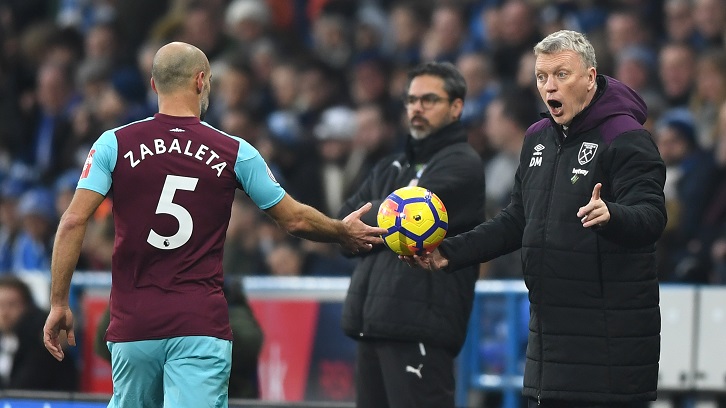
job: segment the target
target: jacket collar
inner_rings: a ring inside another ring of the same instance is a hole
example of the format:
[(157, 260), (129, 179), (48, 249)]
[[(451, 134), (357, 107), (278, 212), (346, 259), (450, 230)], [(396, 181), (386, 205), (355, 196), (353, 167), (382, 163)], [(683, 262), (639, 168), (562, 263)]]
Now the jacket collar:
[(433, 132), (425, 138), (421, 140), (415, 140), (412, 136), (408, 135), (405, 151), (406, 157), (409, 163), (421, 163), (426, 162), (436, 153), (442, 149), (452, 144), (457, 143), (467, 142), (467, 135), (464, 127), (458, 120)]

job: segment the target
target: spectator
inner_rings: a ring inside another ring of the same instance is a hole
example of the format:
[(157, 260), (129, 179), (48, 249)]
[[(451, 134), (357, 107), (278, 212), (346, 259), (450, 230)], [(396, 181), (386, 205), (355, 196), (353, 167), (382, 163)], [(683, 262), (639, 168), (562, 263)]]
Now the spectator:
[(0, 281), (0, 389), (9, 389), (51, 391), (77, 391), (79, 378), (74, 359), (67, 359), (59, 364), (48, 354), (43, 345), (41, 333), (46, 313), (36, 305), (29, 288), (22, 280), (13, 276), (1, 276)]
[(498, 31), (498, 39), (493, 45), (491, 59), (494, 64), (494, 74), (502, 83), (513, 81), (518, 70), (521, 57), (529, 52), (539, 36), (539, 28), (536, 14), (533, 8), (528, 2), (520, 0), (511, 0), (502, 4), (497, 13), (498, 22), (496, 24)]
[(390, 101), (387, 87), (388, 83), (388, 70), (387, 63), (383, 60), (379, 58), (367, 57), (362, 57), (359, 61), (355, 62), (350, 68), (351, 76), (349, 83), (350, 95), (353, 107), (368, 103), (377, 103), (383, 106), (390, 106)]
[(607, 44), (607, 52), (614, 58), (624, 50), (630, 47), (646, 47), (651, 45), (652, 39), (652, 34), (644, 19), (640, 16), (636, 10), (624, 8), (610, 13), (606, 22)]
[(21, 222), (21, 230), (13, 248), (13, 270), (17, 272), (35, 272), (48, 275), (50, 268), (50, 263), (53, 238), (57, 221), (55, 206), (55, 201), (52, 191), (44, 188), (36, 188), (24, 193), (20, 198), (17, 209)]
[(239, 197), (234, 200), (229, 225), (227, 229), (223, 264), (226, 276), (235, 277), (254, 275), (261, 275), (266, 269), (264, 262), (264, 255), (261, 251), (260, 244), (260, 238), (257, 233), (250, 233), (259, 229), (260, 221), (256, 209), (248, 198)]
[(71, 128), (70, 113), (75, 103), (75, 95), (71, 67), (50, 63), (42, 66), (38, 71), (36, 88), (37, 102), (26, 114), (26, 131), (28, 135), (16, 157), (21, 159), (33, 168), (43, 181), (50, 182), (50, 178), (62, 170), (62, 159), (56, 154), (66, 142), (70, 134)]
[(304, 65), (299, 71), (299, 94), (300, 123), (303, 128), (303, 138), (309, 141), (312, 136), (312, 129), (316, 123), (320, 120), (320, 116), (324, 110), (339, 103), (344, 95), (342, 92), (343, 87), (339, 76), (339, 72), (321, 61), (313, 61)]
[(22, 224), (21, 219), (18, 214), (18, 201), (22, 195), (28, 188), (27, 183), (17, 179), (11, 178), (6, 178), (0, 185), (0, 275), (13, 273), (13, 269), (14, 263), (13, 258), (13, 254), (16, 241), (22, 230)]
[(275, 246), (266, 256), (265, 261), (271, 276), (303, 276), (304, 254), (301, 249), (288, 242), (284, 242)]
[(225, 296), (229, 304), (228, 310), (232, 329), (233, 339), (229, 385), (229, 398), (238, 398), (255, 399), (260, 397), (258, 369), (259, 358), (262, 350), (264, 335), (260, 326), (252, 311), (244, 291), (241, 281), (237, 279), (229, 279), (225, 285)]
[(690, 110), (694, 117), (696, 125), (696, 137), (698, 145), (704, 149), (712, 149), (715, 142), (715, 135), (718, 110), (723, 102), (726, 101), (726, 49), (710, 49), (699, 54), (696, 62), (695, 89), (689, 105)]
[(709, 276), (702, 262), (694, 262), (694, 256), (698, 255), (689, 250), (689, 243), (697, 238), (706, 204), (711, 196), (715, 171), (715, 167), (712, 155), (700, 148), (696, 140), (696, 126), (690, 112), (682, 108), (665, 112), (656, 124), (654, 137), (666, 167), (666, 180), (664, 191), (669, 217), (667, 226), (658, 248), (661, 257), (660, 268), (660, 277), (663, 281), (694, 282), (705, 283)]
[(663, 104), (661, 94), (655, 87), (656, 67), (656, 55), (650, 48), (638, 46), (624, 48), (615, 58), (615, 69), (614, 74), (615, 78), (638, 93), (646, 103), (650, 117), (657, 116), (657, 114), (663, 110)]
[(288, 112), (276, 112), (268, 117), (269, 139), (269, 151), (266, 156), (276, 177), (280, 177), (279, 182), (292, 195), (302, 202), (317, 208), (323, 208), (323, 200), (322, 187), (319, 178), (309, 176), (313, 174), (319, 174), (320, 165), (316, 147), (313, 143), (303, 139), (303, 131), (298, 119), (295, 115)]
[(351, 59), (353, 55), (351, 22), (342, 14), (328, 12), (320, 15), (312, 21), (312, 43), (311, 47), (316, 57), (339, 72), (342, 72)]
[(499, 84), (497, 80), (493, 75), (489, 58), (485, 54), (472, 52), (463, 54), (457, 59), (456, 64), (465, 79), (467, 86), (467, 98), (465, 102), (461, 120), (466, 125), (480, 122), (488, 105), (499, 91)]
[(393, 45), (392, 58), (395, 63), (402, 65), (412, 66), (420, 62), (421, 40), (424, 36), (428, 23), (427, 14), (419, 3), (412, 1), (406, 2), (397, 2), (392, 5), (392, 9), (389, 13), (390, 24), (392, 28)]
[(388, 155), (401, 148), (401, 141), (397, 139), (396, 130), (395, 126), (391, 122), (397, 110), (392, 113), (380, 105), (374, 104), (365, 104), (356, 108), (356, 117), (355, 124), (356, 132), (353, 141), (354, 151), (363, 153), (364, 157), (356, 178), (351, 184), (358, 185), (367, 177), (371, 170), (379, 160)]
[(215, 66), (215, 84), (213, 84), (216, 92), (209, 109), (204, 119), (214, 126), (218, 126), (224, 113), (229, 110), (242, 108), (253, 109), (256, 105), (256, 99), (258, 95), (253, 76), (252, 70), (245, 60), (237, 57), (231, 57), (221, 62)]
[(179, 15), (181, 22), (179, 31), (175, 34), (173, 39), (193, 44), (203, 50), (209, 57), (210, 61), (215, 61), (229, 53), (235, 52), (236, 42), (225, 33), (221, 9), (215, 2), (207, 1), (188, 1), (183, 3), (187, 5)]
[(659, 54), (658, 71), (660, 88), (663, 94), (665, 106), (668, 108), (687, 107), (692, 96), (695, 81), (696, 67), (696, 54), (692, 47), (684, 44), (676, 43), (667, 43), (662, 46)]
[(724, 44), (723, 37), (723, 27), (726, 26), (726, 4), (721, 0), (694, 0), (693, 5), (693, 15), (696, 29), (703, 42), (703, 49), (707, 49), (713, 47), (723, 48)]
[(693, 2), (690, 0), (665, 0), (663, 5), (664, 13), (664, 22), (665, 36), (664, 41), (672, 43), (678, 43), (693, 47), (698, 47), (701, 45), (697, 33), (693, 13)]
[(356, 131), (355, 111), (345, 106), (335, 106), (324, 111), (321, 117), (321, 121), (315, 127), (314, 132), (317, 142), (318, 154), (321, 160), (320, 166), (320, 182), (322, 186), (324, 204), (323, 211), (329, 215), (337, 214), (344, 200), (358, 186), (353, 184), (359, 173), (365, 156), (362, 151), (353, 152), (353, 141)]
[(422, 47), (422, 59), (426, 61), (446, 61), (455, 63), (467, 38), (466, 26), (462, 7), (454, 3), (440, 4), (433, 10), (430, 28), (425, 35)]
[(715, 163), (717, 167), (717, 171), (712, 188), (713, 195), (706, 205), (701, 225), (699, 240), (696, 244), (696, 249), (706, 256), (706, 265), (710, 266), (709, 283), (726, 285), (726, 103), (723, 103), (719, 111), (718, 131), (714, 154)]
[(266, 2), (257, 0), (233, 0), (228, 4), (224, 17), (224, 25), (225, 31), (237, 44), (244, 54), (248, 54), (251, 47), (261, 40), (267, 37), (271, 22), (271, 18), (270, 11)]

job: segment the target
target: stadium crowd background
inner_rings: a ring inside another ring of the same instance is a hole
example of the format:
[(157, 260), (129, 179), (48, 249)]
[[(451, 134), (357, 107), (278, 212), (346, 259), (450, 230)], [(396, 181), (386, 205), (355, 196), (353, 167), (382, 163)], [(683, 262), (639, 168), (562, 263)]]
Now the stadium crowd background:
[[(543, 108), (534, 83), (532, 46), (545, 35), (562, 28), (585, 32), (596, 47), (599, 73), (615, 77), (639, 92), (649, 106), (648, 124), (667, 165), (666, 197), (669, 211), (668, 227), (659, 244), (661, 282), (726, 284), (726, 0), (612, 0), (608, 1), (480, 0), (436, 1), (266, 0), (11, 0), (0, 3), (0, 274), (36, 273), (49, 275), (50, 255), (58, 219), (68, 205), (91, 144), (105, 130), (154, 114), (157, 100), (149, 85), (151, 61), (158, 47), (172, 40), (184, 41), (200, 47), (212, 62), (212, 97), (206, 122), (245, 139), (262, 153), (278, 180), (295, 198), (333, 215), (380, 157), (402, 149), (407, 128), (402, 102), (407, 70), (422, 61), (446, 60), (456, 64), (467, 80), (468, 93), (462, 120), (486, 170), (489, 216), (506, 205), (525, 130)], [(300, 241), (284, 234), (240, 192), (233, 210), (225, 253), (226, 276), (262, 275), (349, 276), (353, 262), (341, 256), (335, 246)], [(110, 196), (94, 217), (78, 264), (78, 270), (109, 270), (113, 239)], [(517, 255), (481, 266), (482, 278), (518, 278), (521, 271)]]

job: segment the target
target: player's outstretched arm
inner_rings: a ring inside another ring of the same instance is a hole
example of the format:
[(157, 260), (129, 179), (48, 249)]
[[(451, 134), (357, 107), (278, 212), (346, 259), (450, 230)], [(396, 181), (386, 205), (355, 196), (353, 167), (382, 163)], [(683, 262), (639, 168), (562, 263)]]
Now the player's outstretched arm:
[(75, 346), (75, 338), (73, 326), (73, 315), (69, 305), (69, 297), (71, 280), (80, 252), (88, 220), (105, 198), (101, 194), (85, 189), (78, 189), (75, 194), (69, 207), (61, 218), (55, 238), (51, 264), (51, 308), (43, 330), (44, 344), (50, 353), (59, 361), (65, 357), (60, 341), (61, 332), (66, 332), (69, 345)]
[(430, 253), (425, 253), (420, 255), (406, 256), (400, 255), (399, 259), (413, 267), (419, 267), (433, 271), (444, 269), (449, 263), (448, 259), (444, 257), (438, 249), (436, 249)]
[(325, 242), (337, 242), (347, 251), (354, 253), (369, 251), (373, 245), (382, 244), (381, 234), (387, 233), (385, 229), (370, 226), (361, 221), (361, 216), (370, 210), (372, 205), (368, 203), (351, 213), (342, 220), (331, 219), (313, 207), (301, 203), (286, 194), (283, 199), (276, 205), (267, 209), (266, 213), (276, 221), (278, 225), (289, 233), (298, 237), (314, 241)]

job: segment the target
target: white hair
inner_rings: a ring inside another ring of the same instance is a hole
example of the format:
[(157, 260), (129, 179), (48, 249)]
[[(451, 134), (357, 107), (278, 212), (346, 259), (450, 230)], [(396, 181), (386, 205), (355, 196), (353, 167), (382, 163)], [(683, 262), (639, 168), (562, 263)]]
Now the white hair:
[(574, 51), (579, 55), (587, 68), (597, 68), (597, 63), (594, 48), (587, 38), (582, 34), (578, 32), (569, 30), (560, 30), (549, 35), (535, 45), (534, 50), (535, 57), (544, 54), (551, 54), (563, 51)]
[(256, 21), (267, 26), (270, 20), (270, 12), (266, 4), (261, 0), (234, 0), (228, 6), (225, 13), (225, 22), (227, 26), (233, 26), (242, 21), (249, 20)]

